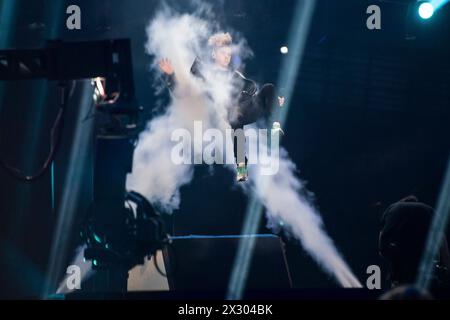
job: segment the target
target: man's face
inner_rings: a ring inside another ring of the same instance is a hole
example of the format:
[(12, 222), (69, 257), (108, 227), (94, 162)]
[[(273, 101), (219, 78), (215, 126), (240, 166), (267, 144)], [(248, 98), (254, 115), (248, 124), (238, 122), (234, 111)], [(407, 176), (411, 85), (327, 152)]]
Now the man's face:
[(216, 64), (220, 66), (221, 67), (226, 68), (229, 66), (231, 59), (232, 54), (232, 50), (230, 46), (225, 46), (223, 47), (215, 48), (213, 52), (213, 58)]

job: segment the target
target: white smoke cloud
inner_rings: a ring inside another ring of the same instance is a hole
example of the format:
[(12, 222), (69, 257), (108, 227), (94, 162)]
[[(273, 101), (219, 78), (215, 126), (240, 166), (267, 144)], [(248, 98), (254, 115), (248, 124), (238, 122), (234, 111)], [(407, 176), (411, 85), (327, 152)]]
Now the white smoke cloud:
[[(141, 193), (152, 203), (167, 212), (171, 212), (180, 206), (180, 188), (191, 181), (193, 177), (193, 165), (175, 165), (171, 160), (171, 151), (173, 147), (170, 136), (175, 129), (184, 128), (192, 132), (194, 121), (202, 120), (204, 129), (216, 127), (222, 130), (230, 127), (226, 120), (233, 86), (230, 79), (217, 77), (208, 61), (208, 50), (204, 50), (206, 39), (219, 28), (214, 24), (213, 20), (200, 17), (200, 13), (192, 14), (176, 14), (165, 6), (151, 21), (147, 29), (148, 40), (145, 47), (148, 53), (155, 58), (153, 68), (157, 68), (157, 62), (162, 58), (169, 58), (175, 70), (177, 85), (170, 104), (165, 113), (151, 120), (146, 129), (140, 136), (134, 155), (133, 171), (127, 178), (127, 188)], [(281, 152), (279, 171), (277, 175), (269, 176), (259, 174), (260, 167), (256, 165), (249, 168), (252, 188), (243, 188), (247, 191), (255, 190), (267, 209), (267, 214), (275, 221), (282, 220), (293, 236), (299, 239), (304, 248), (319, 264), (328, 273), (334, 275), (338, 282), (345, 287), (361, 286), (324, 230), (320, 215), (301, 193), (304, 187), (295, 174), (295, 166), (285, 152)], [(205, 63), (202, 72), (208, 80), (205, 84), (190, 73), (191, 65), (196, 57), (200, 57)], [(238, 48), (243, 52), (249, 52), (244, 40), (240, 40)]]
[[(172, 13), (166, 6), (152, 20), (147, 28), (148, 41), (145, 47), (147, 52), (154, 57), (153, 68), (157, 68), (158, 61), (163, 58), (167, 58), (171, 61), (176, 77), (176, 86), (170, 104), (164, 114), (153, 119), (148, 123), (147, 128), (140, 136), (138, 144), (135, 150), (133, 164), (133, 171), (127, 178), (127, 189), (136, 191), (146, 196), (151, 203), (155, 204), (165, 212), (171, 212), (180, 206), (180, 187), (190, 182), (193, 176), (193, 167), (189, 165), (182, 165), (174, 164), (171, 160), (171, 154), (174, 144), (171, 140), (172, 133), (181, 128), (188, 130), (196, 140), (194, 143), (202, 143), (200, 137), (194, 135), (194, 121), (202, 121), (203, 130), (210, 128), (219, 128), (223, 130), (229, 127), (226, 118), (232, 87), (230, 80), (222, 79), (220, 75), (210, 71), (211, 67), (208, 50), (204, 50), (205, 43), (216, 27), (208, 21), (193, 15)], [(190, 69), (196, 57), (200, 58), (203, 62), (202, 72), (209, 81), (203, 82), (191, 74)], [(194, 149), (194, 157), (202, 156), (202, 150)]]
[[(285, 149), (281, 148), (280, 152), (279, 167), (279, 172), (275, 175), (263, 175), (258, 173), (261, 169), (259, 165), (249, 166), (249, 171), (254, 180), (252, 182), (252, 190), (255, 191), (267, 210), (266, 214), (270, 224), (275, 228), (279, 227), (278, 222), (282, 222), (284, 229), (301, 242), (302, 246), (321, 267), (328, 273), (335, 276), (338, 282), (344, 287), (361, 287), (361, 285), (341, 256), (335, 246), (331, 238), (325, 233), (323, 222), (319, 214), (312, 204), (308, 201), (307, 196), (303, 196), (306, 192), (303, 184), (299, 178), (295, 175), (296, 170), (296, 166), (289, 158)], [(260, 144), (259, 147), (265, 149), (268, 147)]]
[[(176, 94), (173, 98), (165, 113), (151, 120), (146, 129), (139, 137), (139, 141), (134, 153), (133, 170), (127, 179), (127, 188), (137, 191), (146, 196), (151, 203), (156, 204), (164, 211), (171, 212), (179, 207), (180, 201), (179, 188), (192, 180), (193, 168), (188, 165), (176, 165), (171, 162), (171, 150), (173, 146), (171, 142), (171, 133), (178, 128), (189, 128), (190, 120), (197, 117), (201, 117), (205, 110), (201, 102), (195, 94), (187, 94), (194, 86), (195, 82), (189, 72), (191, 65), (195, 58), (195, 53), (198, 49), (200, 36), (207, 31), (204, 22), (186, 15), (170, 18), (167, 9), (157, 15), (147, 29), (148, 41), (146, 45), (147, 52), (155, 57), (154, 69), (159, 59), (168, 58), (172, 62), (177, 78)], [(187, 98), (184, 104), (179, 97)]]

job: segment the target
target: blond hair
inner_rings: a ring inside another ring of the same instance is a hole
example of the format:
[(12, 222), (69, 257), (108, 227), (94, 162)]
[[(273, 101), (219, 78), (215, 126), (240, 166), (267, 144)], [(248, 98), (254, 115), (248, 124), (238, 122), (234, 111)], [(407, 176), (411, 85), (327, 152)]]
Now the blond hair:
[(228, 33), (217, 33), (213, 35), (208, 39), (208, 45), (213, 48), (227, 46), (231, 44), (232, 42), (232, 36)]

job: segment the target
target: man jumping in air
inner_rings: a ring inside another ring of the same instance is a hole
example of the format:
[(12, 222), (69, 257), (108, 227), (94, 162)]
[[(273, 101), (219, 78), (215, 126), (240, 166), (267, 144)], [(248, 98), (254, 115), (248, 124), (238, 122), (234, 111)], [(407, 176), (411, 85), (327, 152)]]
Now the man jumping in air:
[[(208, 45), (211, 51), (211, 57), (214, 68), (214, 72), (223, 73), (232, 77), (233, 83), (238, 83), (238, 89), (233, 99), (233, 103), (236, 107), (232, 117), (230, 111), (227, 119), (233, 130), (242, 129), (245, 125), (259, 121), (263, 121), (267, 125), (273, 112), (272, 108), (275, 94), (275, 89), (273, 84), (264, 84), (259, 90), (255, 82), (245, 77), (242, 73), (237, 70), (232, 70), (230, 63), (232, 56), (232, 36), (228, 33), (217, 33), (210, 37), (208, 41)], [(237, 181), (242, 182), (247, 180), (247, 158), (244, 151), (245, 147), (245, 143), (239, 143), (236, 135), (234, 138), (234, 152), (237, 168)], [(159, 68), (164, 73), (166, 83), (171, 91), (175, 87), (176, 81), (174, 70), (170, 61), (166, 58), (159, 61)], [(204, 80), (205, 79), (201, 73), (201, 68), (202, 62), (197, 58), (194, 62), (190, 70), (192, 74)], [(284, 103), (284, 97), (278, 97), (278, 104), (281, 108)], [(278, 122), (273, 122), (273, 129), (281, 130)]]

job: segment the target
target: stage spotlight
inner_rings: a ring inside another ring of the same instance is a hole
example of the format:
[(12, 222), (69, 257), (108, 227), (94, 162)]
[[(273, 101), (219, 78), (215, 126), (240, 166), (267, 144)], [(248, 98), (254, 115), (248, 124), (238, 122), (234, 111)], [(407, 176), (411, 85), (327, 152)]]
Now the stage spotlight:
[(280, 52), (283, 54), (287, 54), (288, 52), (288, 47), (287, 46), (283, 46), (280, 48)]
[[(91, 82), (94, 88), (94, 94), (93, 96), (96, 107), (97, 106), (112, 105), (116, 103), (120, 95), (119, 91), (114, 90), (113, 92), (108, 93), (107, 90), (107, 79), (101, 77), (97, 77), (91, 80)], [(112, 87), (119, 87), (116, 85)]]
[(431, 18), (434, 12), (434, 8), (432, 4), (428, 2), (424, 2), (420, 4), (418, 10), (419, 16), (423, 19), (427, 19)]

